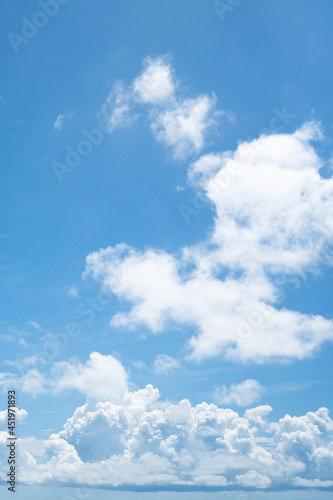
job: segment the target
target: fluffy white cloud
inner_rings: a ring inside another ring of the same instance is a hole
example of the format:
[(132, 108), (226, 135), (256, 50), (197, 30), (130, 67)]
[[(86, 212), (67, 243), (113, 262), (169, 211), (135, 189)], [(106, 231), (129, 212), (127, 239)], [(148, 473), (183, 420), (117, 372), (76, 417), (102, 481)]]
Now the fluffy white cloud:
[(159, 57), (154, 59), (149, 57), (144, 61), (145, 69), (143, 73), (133, 81), (133, 90), (139, 100), (146, 104), (159, 103), (170, 99), (174, 96), (177, 84), (174, 75), (174, 70), (166, 58)]
[(250, 471), (244, 474), (236, 476), (236, 480), (238, 484), (244, 487), (257, 488), (266, 488), (270, 486), (271, 482), (269, 478), (264, 476), (257, 471), (253, 470)]
[(59, 362), (55, 364), (52, 371), (53, 381), (50, 386), (57, 392), (74, 389), (95, 399), (102, 400), (107, 399), (113, 401), (123, 397), (127, 392), (127, 374), (121, 363), (117, 359), (110, 355), (104, 356), (97, 352), (92, 352), (86, 364), (77, 363)]
[[(330, 487), (333, 470), (333, 454), (332, 441), (333, 423), (326, 408), (296, 418), (287, 415), (277, 422), (268, 422), (267, 417), (270, 407), (261, 407), (247, 410), (243, 417), (231, 410), (205, 403), (192, 406), (188, 400), (173, 403), (162, 401), (158, 390), (149, 385), (144, 389), (126, 393), (118, 400), (98, 402), (89, 398), (85, 404), (77, 409), (59, 434), (53, 434), (46, 441), (29, 438), (21, 439), (18, 448), (20, 456), (20, 483), (32, 484), (73, 485), (77, 484), (134, 489), (140, 486), (148, 489), (152, 486), (182, 488), (205, 487), (208, 491), (212, 487), (288, 489), (303, 485), (317, 487)], [(0, 461), (6, 461), (5, 447), (1, 447)], [(0, 433), (0, 442), (5, 444), (5, 433)], [(6, 476), (2, 471), (1, 478)]]
[(267, 421), (267, 417), (273, 409), (268, 405), (263, 405), (255, 408), (248, 409), (246, 410), (244, 415), (245, 417), (249, 422), (251, 424), (262, 429), (267, 428), (268, 423)]
[[(16, 407), (15, 408), (15, 419), (17, 423), (21, 423), (24, 421), (28, 414), (26, 410), (22, 409), (21, 410)], [(7, 429), (8, 425), (8, 410), (4, 411), (0, 411), (0, 428), (3, 429)]]
[(178, 360), (170, 356), (163, 354), (157, 356), (154, 362), (153, 367), (155, 373), (160, 374), (167, 374), (171, 371), (177, 368), (179, 368), (180, 365)]
[(128, 391), (128, 376), (120, 361), (110, 355), (103, 355), (97, 352), (93, 352), (85, 364), (75, 361), (68, 362), (64, 361), (55, 363), (51, 366), (49, 374), (42, 373), (36, 368), (31, 369), (19, 376), (12, 373), (0, 374), (0, 384), (3, 388), (16, 387), (21, 391), (35, 396), (47, 392), (54, 394), (62, 393), (65, 391), (76, 390), (92, 399), (101, 401), (105, 400), (114, 401), (119, 401)]
[(160, 57), (154, 58), (148, 57), (144, 62), (143, 72), (127, 87), (119, 81), (114, 85), (105, 103), (102, 107), (102, 113), (107, 120), (107, 127), (110, 133), (119, 128), (132, 126), (141, 113), (145, 108), (152, 131), (158, 141), (165, 143), (167, 147), (171, 148), (175, 157), (183, 159), (193, 153), (199, 153), (204, 146), (208, 131), (217, 124), (218, 118), (223, 112), (215, 110), (215, 96), (203, 95), (193, 98), (185, 97), (178, 92), (178, 83), (175, 76), (175, 72), (168, 57)]
[(85, 275), (91, 274), (94, 278), (101, 281), (104, 288), (133, 304), (131, 312), (116, 314), (112, 320), (113, 325), (131, 327), (142, 324), (155, 332), (162, 331), (170, 321), (191, 326), (197, 331), (188, 342), (191, 357), (198, 360), (221, 355), (229, 359), (259, 362), (308, 358), (326, 342), (333, 340), (333, 321), (318, 315), (305, 314), (273, 306), (280, 298), (279, 282), (287, 275), (305, 275), (323, 263), (331, 263), (333, 234), (333, 180), (321, 177), (320, 172), (323, 163), (310, 142), (321, 137), (318, 125), (310, 122), (292, 134), (273, 134), (248, 143), (240, 143), (235, 152), (203, 156), (190, 167), (189, 180), (198, 189), (205, 192), (215, 211), (215, 220), (213, 229), (204, 243), (182, 249), (175, 256), (154, 248), (141, 252), (122, 244), (93, 252), (87, 257)]
[(213, 240), (218, 246), (216, 257), (220, 263), (236, 269), (245, 270), (252, 273), (266, 271), (273, 273), (303, 273), (314, 268), (321, 259), (327, 259), (326, 253), (332, 243), (333, 235), (333, 224), (331, 216), (333, 212), (333, 180), (321, 178), (319, 170), (324, 164), (310, 143), (322, 137), (317, 123), (308, 123), (293, 134), (274, 134), (262, 137), (249, 143), (240, 143), (235, 152), (200, 158), (190, 169), (190, 178), (195, 185), (204, 190), (215, 209), (216, 217)]
[(258, 401), (261, 397), (264, 391), (264, 389), (258, 381), (252, 379), (248, 379), (238, 384), (232, 384), (229, 389), (224, 385), (216, 389), (214, 393), (214, 399), (218, 404), (225, 405), (231, 405), (235, 404), (238, 406), (249, 406)]
[(173, 150), (175, 157), (183, 158), (192, 153), (199, 153), (203, 147), (206, 136), (210, 129), (217, 124), (217, 118), (218, 114), (215, 110), (215, 98), (205, 95), (192, 99), (186, 99), (173, 109), (167, 110), (163, 113), (160, 113), (152, 124), (152, 130), (158, 140), (163, 142)]

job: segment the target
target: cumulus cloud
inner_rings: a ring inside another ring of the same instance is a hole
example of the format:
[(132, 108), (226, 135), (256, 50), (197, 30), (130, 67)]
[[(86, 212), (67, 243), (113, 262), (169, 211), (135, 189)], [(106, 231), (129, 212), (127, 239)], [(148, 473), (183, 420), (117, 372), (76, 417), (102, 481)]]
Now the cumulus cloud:
[(305, 314), (275, 306), (281, 296), (281, 284), (286, 276), (305, 276), (323, 264), (331, 264), (333, 232), (333, 179), (321, 177), (320, 172), (323, 162), (314, 149), (312, 141), (321, 139), (320, 127), (312, 121), (292, 134), (277, 134), (265, 135), (253, 141), (240, 143), (235, 151), (206, 155), (194, 162), (189, 171), (189, 180), (196, 189), (205, 193), (215, 212), (214, 226), (203, 243), (181, 249), (175, 255), (156, 249), (138, 251), (124, 244), (102, 249), (87, 256), (85, 276), (92, 275), (105, 288), (133, 305), (129, 312), (115, 314), (111, 324), (120, 327), (135, 327), (143, 324), (154, 333), (163, 331), (171, 323), (192, 326), (196, 332), (188, 342), (189, 355), (194, 359), (200, 360), (221, 355), (228, 359), (261, 363), (273, 360), (303, 359), (312, 355), (326, 342), (333, 340), (333, 321), (319, 315)]
[(36, 368), (31, 369), (19, 376), (12, 373), (4, 373), (0, 374), (0, 385), (5, 389), (12, 387), (16, 387), (22, 392), (36, 396), (47, 392), (53, 394), (59, 394), (65, 391), (70, 391), (75, 390), (95, 400), (104, 401), (102, 400), (117, 401), (127, 393), (128, 389), (128, 377), (126, 372), (119, 360), (110, 355), (103, 355), (97, 352), (93, 352), (86, 363), (84, 364), (74, 360), (70, 362), (64, 361), (55, 363), (51, 366), (49, 374), (42, 373)]
[(106, 101), (102, 107), (102, 114), (106, 117), (108, 131), (112, 132), (118, 128), (129, 127), (133, 125), (143, 111), (146, 111), (152, 132), (158, 141), (162, 142), (171, 149), (175, 157), (183, 159), (192, 154), (199, 153), (205, 145), (208, 131), (217, 124), (219, 116), (223, 113), (216, 109), (216, 96), (202, 95), (192, 98), (184, 97), (179, 91), (179, 84), (169, 57), (164, 56), (153, 58), (149, 57), (144, 60), (144, 67), (142, 73), (127, 86), (120, 82), (115, 83)]
[(261, 397), (264, 391), (264, 389), (258, 381), (252, 379), (248, 379), (238, 384), (232, 384), (229, 389), (224, 385), (216, 389), (214, 393), (214, 399), (218, 404), (225, 405), (249, 406), (258, 401)]
[[(15, 413), (15, 418), (17, 423), (21, 423), (24, 421), (28, 414), (26, 410), (15, 407), (14, 409)], [(8, 426), (8, 410), (4, 411), (0, 411), (0, 428), (5, 430)]]
[(135, 79), (133, 83), (133, 90), (139, 100), (146, 104), (149, 103), (160, 103), (166, 100), (170, 100), (174, 96), (177, 85), (174, 74), (174, 69), (165, 57), (164, 58), (160, 57), (154, 58), (148, 57), (144, 62), (145, 69), (142, 74)]
[[(85, 404), (77, 409), (58, 434), (52, 434), (46, 441), (27, 437), (19, 441), (20, 465), (20, 482), (28, 484), (55, 485), (86, 485), (129, 489), (158, 487), (162, 489), (221, 488), (289, 489), (300, 486), (325, 488), (331, 486), (333, 469), (333, 454), (332, 441), (333, 423), (326, 408), (297, 417), (286, 415), (277, 422), (271, 422), (267, 418), (271, 408), (264, 406), (247, 410), (243, 417), (234, 411), (203, 402), (193, 407), (187, 399), (173, 403), (161, 400), (159, 390), (150, 385), (143, 389), (127, 392), (118, 400), (98, 402), (89, 398)], [(6, 462), (6, 453), (4, 445), (0, 450), (0, 462)], [(5, 444), (6, 438), (4, 431), (0, 436), (0, 442)], [(1, 472), (1, 479), (5, 479), (5, 472)]]
[(61, 392), (74, 389), (84, 394), (100, 400), (108, 399), (113, 401), (122, 397), (127, 391), (127, 374), (121, 363), (117, 359), (110, 355), (105, 356), (97, 352), (92, 352), (86, 364), (77, 363), (61, 362), (55, 363), (52, 373), (54, 381), (51, 385), (56, 392)]
[(215, 110), (215, 98), (205, 95), (192, 99), (186, 99), (173, 109), (167, 110), (163, 113), (160, 113), (152, 124), (152, 130), (158, 140), (163, 142), (173, 150), (175, 157), (184, 158), (190, 154), (194, 153), (198, 153), (202, 150), (206, 136), (210, 129), (217, 124), (217, 118), (218, 114)]

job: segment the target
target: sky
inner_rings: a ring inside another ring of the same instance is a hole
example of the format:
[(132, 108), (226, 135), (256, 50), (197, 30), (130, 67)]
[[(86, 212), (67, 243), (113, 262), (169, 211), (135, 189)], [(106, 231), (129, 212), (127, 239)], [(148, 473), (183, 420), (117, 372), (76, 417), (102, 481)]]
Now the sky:
[(183, 0), (179, 1), (127, 0), (13, 0), (5, 5), (0, 21), (2, 68), (0, 79), (1, 197), (0, 243), (1, 301), (0, 332), (0, 493), (7, 499), (7, 391), (16, 389), (17, 447), (17, 498), (94, 498), (172, 498), (184, 500), (200, 498), (261, 499), (333, 498), (332, 356), (333, 352), (332, 285), (333, 198), (332, 95), (332, 5), (330, 1), (286, 0)]

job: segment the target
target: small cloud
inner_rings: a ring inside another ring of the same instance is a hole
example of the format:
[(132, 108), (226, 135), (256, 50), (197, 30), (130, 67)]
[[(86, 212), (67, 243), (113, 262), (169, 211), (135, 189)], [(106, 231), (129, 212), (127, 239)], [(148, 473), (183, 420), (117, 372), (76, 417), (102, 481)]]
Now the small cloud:
[(24, 367), (34, 366), (38, 364), (39, 360), (37, 356), (33, 355), (32, 356), (28, 356), (20, 360), (17, 359), (16, 361), (7, 360), (3, 361), (2, 365), (12, 366), (18, 369)]
[(35, 396), (46, 393), (46, 382), (43, 376), (36, 368), (32, 368), (20, 378), (12, 373), (0, 373), (0, 387), (6, 390), (11, 387), (15, 387), (21, 391)]
[(179, 361), (170, 356), (163, 354), (157, 356), (155, 360), (153, 365), (153, 369), (156, 374), (166, 375), (171, 371), (180, 367)]
[(30, 320), (26, 322), (26, 325), (33, 327), (33, 328), (42, 330), (42, 327), (36, 322), (32, 320)]
[(146, 363), (142, 362), (144, 361), (138, 360), (140, 361), (133, 362), (133, 366), (139, 370), (145, 370), (147, 367)]
[(102, 401), (108, 400), (114, 401), (125, 396), (128, 391), (128, 375), (121, 363), (114, 357), (110, 355), (105, 356), (97, 352), (92, 352), (86, 364), (77, 363), (59, 362), (55, 364), (52, 370), (52, 375), (51, 388), (56, 393), (62, 394), (67, 390), (76, 390), (94, 399)]
[(2, 104), (6, 104), (6, 102), (5, 98), (1, 95), (0, 96), (0, 101)]
[(175, 157), (183, 159), (193, 153), (198, 154), (204, 146), (207, 132), (218, 124), (218, 118), (221, 114), (221, 111), (217, 111), (215, 106), (216, 100), (215, 96), (201, 95), (193, 99), (186, 99), (179, 103), (176, 107), (168, 108), (157, 115), (156, 119), (151, 126), (153, 133), (157, 140), (163, 142), (172, 149)]
[(61, 131), (63, 128), (65, 122), (70, 120), (73, 116), (74, 115), (74, 111), (71, 111), (71, 112), (63, 114), (58, 115), (58, 116), (53, 126), (53, 129)]
[(167, 57), (160, 57), (156, 59), (148, 58), (145, 61), (145, 71), (138, 77), (134, 81), (133, 86), (135, 94), (137, 95), (140, 101), (146, 104), (157, 103), (173, 98), (177, 84), (175, 80), (173, 68), (169, 62)]
[(249, 379), (244, 381), (239, 384), (232, 384), (229, 389), (224, 385), (221, 387), (216, 389), (213, 396), (215, 401), (219, 404), (225, 405), (229, 405), (234, 404), (238, 406), (249, 406), (260, 399), (262, 395), (265, 390), (257, 380)]
[(107, 120), (107, 128), (110, 133), (119, 128), (129, 128), (134, 124), (138, 117), (138, 115), (133, 113), (132, 91), (124, 87), (121, 82), (116, 82), (113, 87), (106, 101), (102, 107), (102, 114)]
[(76, 298), (78, 297), (78, 287), (74, 284), (73, 284), (68, 291), (67, 294), (69, 297)]
[(287, 97), (291, 96), (290, 95), (290, 93), (292, 89), (291, 85), (289, 83), (285, 83), (287, 84), (283, 85), (282, 90)]

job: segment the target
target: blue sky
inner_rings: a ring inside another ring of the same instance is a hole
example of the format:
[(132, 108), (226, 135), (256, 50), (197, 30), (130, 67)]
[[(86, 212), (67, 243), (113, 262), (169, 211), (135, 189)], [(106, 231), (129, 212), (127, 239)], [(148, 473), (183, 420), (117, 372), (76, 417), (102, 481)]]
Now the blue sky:
[[(52, 495), (61, 487), (76, 485), (101, 461), (112, 459), (112, 477), (129, 489), (150, 488), (150, 474), (159, 488), (184, 482), (192, 489), (217, 489), (246, 491), (250, 488), (289, 489), (290, 500), (298, 497), (297, 487), (319, 496), (316, 487), (333, 488), (332, 420), (320, 408), (332, 409), (332, 191), (332, 66), (332, 33), (329, 21), (333, 8), (329, 1), (229, 2), (186, 0), (171, 4), (166, 0), (78, 2), (74, 0), (53, 3), (54, 15), (42, 14), (41, 2), (14, 0), (4, 7), (1, 19), (2, 75), (0, 81), (2, 164), (0, 246), (2, 312), (0, 322), (2, 409), (6, 410), (6, 389), (17, 387), (22, 458), (21, 482), (33, 484), (24, 498), (43, 496), (34, 486), (42, 483)], [(231, 470), (203, 468), (203, 462), (221, 451), (223, 460), (236, 456), (239, 461)], [(181, 400), (188, 400), (185, 443), (172, 425)], [(190, 444), (187, 418), (207, 422), (207, 433)], [(148, 422), (124, 429), (118, 422), (139, 418), (133, 409), (143, 399)], [(61, 472), (60, 450), (77, 464), (68, 477)], [(134, 454), (128, 466), (140, 483), (129, 481), (122, 466), (129, 449)], [(260, 455), (264, 467), (280, 467), (280, 476), (271, 476), (253, 465)], [(228, 418), (221, 408), (235, 412), (222, 433), (216, 423)], [(77, 436), (79, 407), (83, 407), (80, 436), (94, 436), (93, 441)], [(157, 411), (168, 424), (151, 423)], [(36, 472), (30, 471), (28, 456), (37, 460)], [(112, 487), (103, 477), (92, 485)], [(186, 453), (195, 457), (195, 466), (184, 459)], [(157, 452), (152, 445), (153, 439), (162, 439)], [(267, 456), (276, 445), (280, 456)], [(93, 444), (105, 440), (106, 451)], [(104, 498), (105, 492), (98, 488), (94, 496)], [(120, 425), (119, 438), (111, 419)], [(89, 429), (87, 413), (96, 424)], [(160, 401), (149, 387), (160, 390)], [(152, 439), (145, 441), (144, 424)], [(177, 493), (181, 499), (194, 494)], [(44, 462), (51, 477), (43, 473)]]

